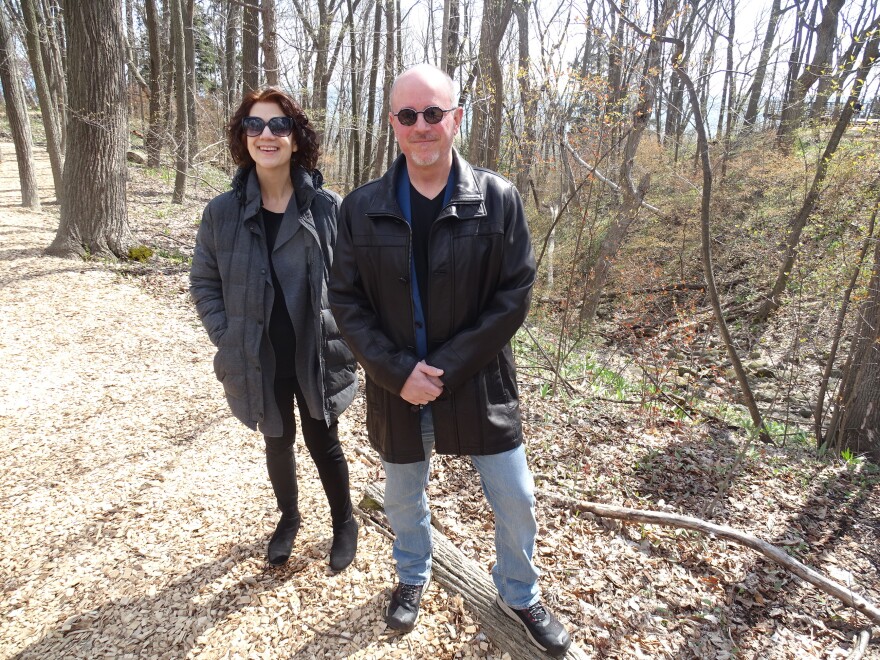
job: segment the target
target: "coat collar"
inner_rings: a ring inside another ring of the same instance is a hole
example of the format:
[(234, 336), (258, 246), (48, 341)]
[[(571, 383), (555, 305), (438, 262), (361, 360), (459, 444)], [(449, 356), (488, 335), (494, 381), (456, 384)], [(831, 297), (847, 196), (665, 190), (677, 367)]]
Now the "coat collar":
[[(440, 217), (452, 216), (463, 217), (476, 217), (486, 215), (483, 193), (478, 183), (474, 170), (471, 165), (458, 154), (457, 150), (453, 150), (454, 187), (448, 203), (443, 210)], [(405, 155), (400, 155), (385, 174), (378, 181), (378, 189), (366, 211), (366, 215), (390, 215), (404, 217), (397, 200), (396, 191), (396, 183), (399, 179), (402, 168), (406, 166)]]
[[(245, 208), (244, 219), (253, 218), (259, 211), (261, 204), (261, 195), (255, 167), (250, 165), (249, 167), (240, 167), (232, 179), (232, 190), (234, 194)], [(291, 178), (294, 188), (294, 194), (297, 209), (302, 213), (310, 207), (317, 191), (323, 185), (323, 177), (319, 170), (307, 170), (299, 166), (291, 164)]]

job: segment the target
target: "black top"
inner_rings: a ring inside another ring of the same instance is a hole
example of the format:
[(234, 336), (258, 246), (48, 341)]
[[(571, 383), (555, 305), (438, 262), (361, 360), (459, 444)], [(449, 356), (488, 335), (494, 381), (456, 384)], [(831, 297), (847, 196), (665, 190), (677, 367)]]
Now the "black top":
[(275, 270), (272, 255), (283, 218), (283, 213), (270, 212), (266, 208), (261, 209), (266, 236), (272, 280), (275, 294), (269, 326), (268, 335), (275, 354), (276, 368), (275, 379), (290, 378), (296, 375), (295, 355), (296, 349), (296, 342), (295, 331), (286, 304), (282, 287)]
[(431, 226), (442, 210), (445, 188), (433, 199), (429, 199), (422, 195), (410, 183), (410, 194), (412, 241), (412, 248), (418, 287), (423, 309), (426, 309), (428, 302), (427, 298), (428, 262), (428, 256), (429, 238)]

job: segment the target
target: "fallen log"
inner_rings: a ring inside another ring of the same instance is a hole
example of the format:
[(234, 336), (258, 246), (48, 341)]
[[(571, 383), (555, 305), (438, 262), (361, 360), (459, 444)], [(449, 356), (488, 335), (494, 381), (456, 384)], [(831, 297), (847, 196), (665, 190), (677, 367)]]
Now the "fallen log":
[[(491, 577), (475, 562), (467, 557), (436, 528), (432, 528), (433, 536), (433, 556), (432, 579), (451, 593), (460, 595), (468, 608), (479, 622), (484, 633), (498, 649), (509, 654), (513, 660), (545, 660), (549, 657), (532, 645), (522, 627), (502, 612), (495, 602), (497, 592)], [(370, 484), (364, 492), (360, 506), (361, 511), (373, 513), (384, 510), (384, 491), (375, 484)], [(564, 657), (570, 660), (584, 660), (590, 657), (573, 643)], [(383, 515), (381, 519), (370, 517), (381, 529), (390, 529)]]
[(557, 495), (547, 491), (538, 490), (536, 494), (542, 502), (549, 502), (576, 512), (590, 514), (602, 518), (609, 518), (628, 522), (652, 524), (687, 529), (722, 538), (753, 549), (848, 606), (863, 614), (875, 624), (880, 624), (880, 609), (874, 604), (853, 591), (852, 587), (839, 584), (827, 578), (775, 546), (752, 535), (734, 528), (716, 524), (697, 518), (675, 514), (600, 504)]

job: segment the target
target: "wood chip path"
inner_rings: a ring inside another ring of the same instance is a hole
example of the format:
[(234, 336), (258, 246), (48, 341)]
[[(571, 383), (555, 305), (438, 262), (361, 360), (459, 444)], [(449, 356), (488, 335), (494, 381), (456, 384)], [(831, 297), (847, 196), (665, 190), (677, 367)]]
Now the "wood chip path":
[[(301, 509), (306, 515), (289, 566), (275, 570), (264, 561), (265, 545), (277, 517), (264, 463), (261, 438), (230, 417), (211, 367), (213, 350), (182, 290), (177, 300), (158, 300), (101, 263), (61, 260), (43, 255), (57, 227), (57, 206), (36, 214), (21, 209), (12, 145), (0, 145), (6, 156), (0, 170), (0, 465), (0, 658), (411, 658), (500, 657), (459, 603), (434, 585), (416, 631), (405, 637), (389, 634), (380, 614), (393, 579), (389, 540), (367, 525), (362, 527), (358, 557), (350, 569), (333, 576), (326, 565), (331, 536), (328, 509), (312, 463), (299, 440)], [(341, 422), (355, 496), (382, 474), (353, 449), (365, 444), (360, 400)]]

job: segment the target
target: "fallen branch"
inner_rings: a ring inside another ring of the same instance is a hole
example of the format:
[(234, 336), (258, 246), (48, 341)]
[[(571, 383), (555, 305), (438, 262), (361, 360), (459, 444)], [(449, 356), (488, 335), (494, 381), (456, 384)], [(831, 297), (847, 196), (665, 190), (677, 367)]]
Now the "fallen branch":
[[(476, 616), (485, 634), (499, 650), (508, 654), (514, 660), (546, 660), (547, 656), (531, 644), (522, 628), (501, 611), (494, 601), (497, 591), (489, 575), (475, 562), (467, 557), (437, 529), (433, 529), (433, 553), (432, 578), (451, 593), (461, 595), (466, 605)], [(384, 506), (384, 491), (377, 484), (369, 484), (358, 507), (366, 512), (382, 510)], [(589, 657), (574, 642), (563, 658), (585, 660)], [(372, 519), (374, 523), (387, 529), (387, 522), (383, 520)]]
[(722, 538), (753, 549), (823, 591), (863, 614), (875, 624), (880, 624), (880, 610), (872, 603), (848, 588), (825, 577), (812, 568), (802, 563), (778, 548), (752, 535), (730, 527), (715, 524), (701, 519), (675, 514), (629, 508), (576, 500), (544, 491), (538, 491), (538, 495), (542, 500), (551, 502), (571, 510), (629, 522), (661, 525), (687, 529)]
[(861, 660), (861, 659), (866, 651), (872, 635), (872, 632), (869, 628), (853, 636), (853, 647), (849, 654), (847, 655), (846, 660)]

